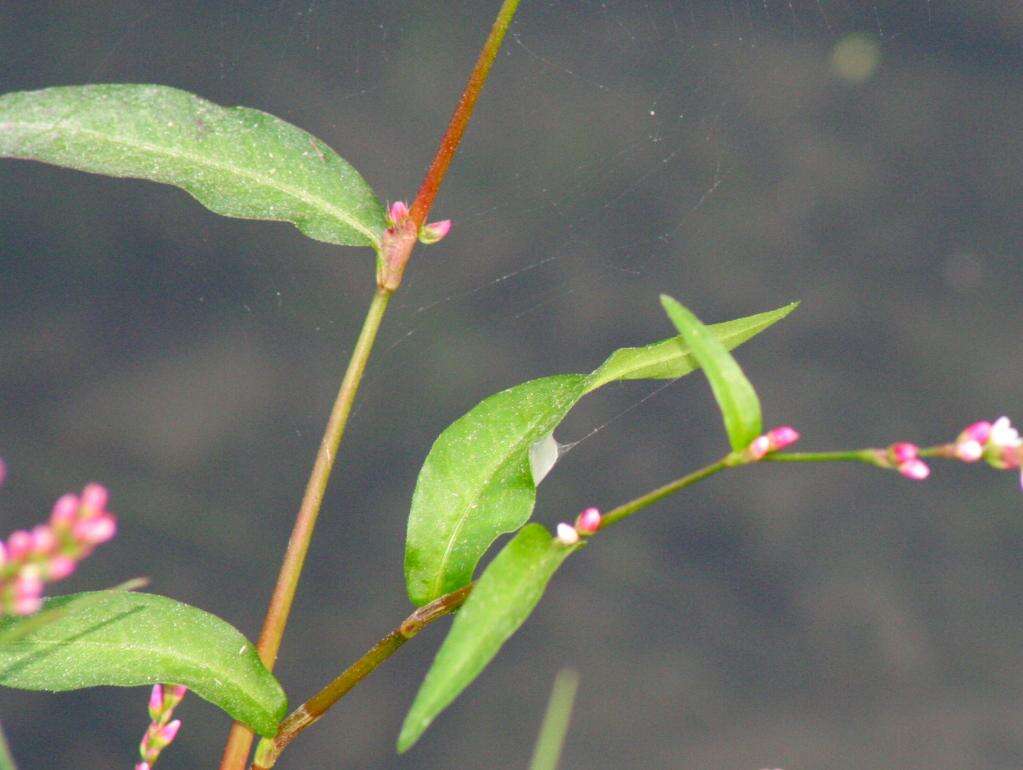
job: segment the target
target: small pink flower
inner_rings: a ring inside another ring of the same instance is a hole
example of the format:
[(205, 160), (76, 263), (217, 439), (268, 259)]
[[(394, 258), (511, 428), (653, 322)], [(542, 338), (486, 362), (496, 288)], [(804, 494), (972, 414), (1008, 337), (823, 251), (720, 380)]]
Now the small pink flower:
[(109, 494), (106, 488), (101, 485), (94, 483), (89, 483), (83, 490), (81, 497), (81, 506), (89, 511), (98, 512), (104, 511), (108, 502)]
[(898, 442), (889, 446), (889, 452), (893, 460), (897, 465), (901, 465), (917, 458), (919, 453), (919, 447), (913, 443), (907, 442)]
[(979, 421), (970, 425), (961, 432), (958, 441), (975, 441), (982, 445), (987, 442), (991, 432), (992, 424), (987, 421)]
[(579, 534), (576, 529), (569, 524), (562, 522), (557, 525), (557, 534), (556, 538), (562, 545), (570, 546), (579, 542)]
[(109, 541), (116, 533), (116, 521), (111, 514), (102, 514), (98, 516), (77, 522), (74, 526), (73, 533), (76, 539), (88, 545), (96, 545)]
[(428, 245), (436, 243), (443, 239), (450, 231), (452, 226), (451, 219), (446, 219), (424, 225), (420, 230), (418, 236), (420, 242)]
[(52, 581), (57, 581), (66, 578), (74, 572), (77, 566), (77, 562), (68, 556), (58, 555), (49, 561), (47, 567), (47, 578)]
[(984, 451), (982, 444), (978, 441), (973, 439), (966, 439), (964, 440), (958, 440), (954, 445), (954, 452), (956, 457), (962, 461), (970, 463), (978, 461), (982, 458)]
[(914, 480), (925, 480), (930, 474), (930, 468), (926, 463), (917, 458), (912, 458), (898, 465), (898, 472), (907, 478)]
[(77, 516), (79, 508), (79, 500), (76, 495), (69, 493), (60, 497), (54, 505), (51, 515), (51, 525), (62, 528), (70, 526)]
[(794, 443), (799, 440), (800, 434), (797, 430), (790, 426), (779, 426), (769, 431), (767, 435), (771, 444), (771, 451), (778, 451)]
[(754, 439), (746, 450), (746, 454), (749, 459), (755, 461), (759, 460), (770, 453), (784, 448), (799, 440), (800, 434), (790, 426), (779, 426)]
[(166, 745), (173, 741), (177, 734), (181, 726), (181, 719), (175, 719), (163, 727), (158, 731), (158, 740)]
[(163, 709), (164, 697), (163, 684), (155, 684), (151, 691), (148, 706), (148, 711), (151, 719), (155, 720), (159, 718)]
[(407, 203), (400, 201), (396, 201), (389, 206), (388, 217), (392, 226), (400, 225), (409, 216), (409, 209)]
[(8, 535), (7, 546), (8, 554), (11, 560), (19, 560), (25, 557), (32, 549), (33, 540), (29, 532), (22, 530), (18, 530)]
[(575, 524), (575, 528), (577, 532), (585, 534), (592, 534), (598, 531), (601, 524), (602, 516), (598, 508), (590, 507), (583, 510), (577, 517)]
[(57, 545), (57, 539), (52, 529), (46, 525), (38, 525), (31, 531), (32, 539), (32, 550), (35, 554), (40, 556), (49, 554)]

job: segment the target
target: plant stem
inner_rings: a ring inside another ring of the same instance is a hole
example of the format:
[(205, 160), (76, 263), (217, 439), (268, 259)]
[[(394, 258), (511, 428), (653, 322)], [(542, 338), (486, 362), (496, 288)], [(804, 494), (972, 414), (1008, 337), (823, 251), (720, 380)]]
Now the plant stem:
[[(410, 211), (408, 227), (385, 233), (377, 267), (377, 290), (369, 309), (326, 429), (289, 542), (257, 647), (264, 664), (272, 670), (279, 648), (323, 496), (352, 405), (390, 296), (400, 285), (404, 271), (415, 245), (418, 228), (423, 225), (463, 136), (497, 53), (519, 4), (519, 0), (504, 0), (433, 160)], [(243, 770), (251, 748), (253, 732), (236, 722), (232, 727), (221, 761), (220, 770)]]
[[(287, 547), (257, 645), (257, 651), (265, 666), (271, 670), (274, 666), (330, 475), (362, 377), (391, 295), (390, 291), (378, 288), (369, 307), (324, 432)], [(232, 728), (221, 761), (221, 770), (243, 769), (254, 737), (249, 729), (237, 723)]]
[(867, 449), (820, 452), (795, 452), (773, 453), (766, 455), (762, 460), (774, 462), (836, 462), (849, 461), (877, 465), (879, 452), (883, 454), (885, 450), (867, 448)]
[[(325, 713), (378, 666), (427, 625), (459, 608), (468, 598), (472, 588), (471, 584), (443, 596), (418, 609), (399, 626), (366, 652), (363, 656), (283, 721), (275, 738), (262, 740), (252, 770), (270, 770), (283, 750), (297, 735), (320, 719)], [(728, 468), (740, 467), (757, 463), (740, 452), (732, 452), (719, 460), (689, 473), (608, 511), (602, 516), (600, 531), (615, 524), (660, 500)], [(776, 462), (821, 462), (852, 461), (880, 465), (884, 450), (866, 449), (797, 453), (771, 453), (761, 459)], [(919, 450), (921, 455), (942, 456), (948, 452), (946, 444)]]
[(284, 720), (275, 738), (261, 742), (252, 770), (267, 770), (274, 765), (281, 752), (304, 730), (319, 720), (327, 711), (332, 706), (409, 640), (434, 621), (457, 610), (465, 601), (472, 589), (472, 584), (444, 595), (415, 611), (395, 629), (367, 651), (364, 655)]
[(422, 183), (410, 211), (410, 217), (418, 227), (423, 225), (449, 166), (465, 131), (477, 100), (486, 81), (489, 72), (503, 41), (505, 35), (519, 4), (519, 0), (503, 0), (488, 37), (481, 50), (471, 75), (455, 109), (431, 166)]
[(0, 770), (17, 770), (15, 762), (9, 748), (7, 740), (2, 728), (0, 728)]
[(601, 521), (600, 529), (602, 530), (628, 517), (642, 509), (682, 489), (713, 475), (730, 466), (725, 457), (723, 459), (692, 472), (621, 505), (605, 513)]

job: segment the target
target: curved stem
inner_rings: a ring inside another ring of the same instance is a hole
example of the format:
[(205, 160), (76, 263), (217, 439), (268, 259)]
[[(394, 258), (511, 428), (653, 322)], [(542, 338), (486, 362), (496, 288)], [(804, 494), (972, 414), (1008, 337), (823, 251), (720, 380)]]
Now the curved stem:
[(723, 459), (692, 472), (621, 505), (605, 513), (601, 521), (600, 529), (602, 530), (632, 515), (642, 509), (682, 489), (709, 477), (730, 466), (727, 457)]
[(276, 738), (262, 740), (251, 770), (269, 770), (275, 763), (281, 752), (303, 731), (319, 720), (326, 711), (393, 654), (410, 639), (436, 620), (457, 610), (467, 599), (472, 589), (472, 583), (462, 588), (441, 597), (415, 611), (395, 629), (366, 652), (363, 656), (297, 709), (282, 722)]

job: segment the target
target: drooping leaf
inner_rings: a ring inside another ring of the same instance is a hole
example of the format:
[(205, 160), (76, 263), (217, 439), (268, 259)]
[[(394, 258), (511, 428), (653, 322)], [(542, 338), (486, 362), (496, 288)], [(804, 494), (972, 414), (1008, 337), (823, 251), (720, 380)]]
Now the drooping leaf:
[(214, 212), (231, 217), (288, 221), (311, 238), (335, 244), (377, 246), (386, 225), (384, 208), (359, 173), (321, 141), (301, 129), (267, 113), (243, 107), (225, 108), (184, 91), (160, 85), (103, 84), (52, 88), (0, 95), (0, 156), (34, 160), (112, 176), (144, 178), (181, 187)]
[[(409, 516), (405, 557), (405, 572), (409, 598), (418, 606), (469, 583), (478, 561), (499, 535), (519, 529), (532, 515), (538, 482), (537, 464), (546, 472), (552, 459), (550, 435), (582, 396), (612, 381), (644, 378), (673, 379), (693, 371), (699, 364), (679, 336), (645, 346), (617, 350), (591, 375), (569, 374), (535, 379), (490, 396), (445, 429), (431, 448), (418, 477)], [(794, 304), (775, 310), (709, 327), (725, 347), (735, 347), (793, 311)], [(530, 449), (535, 446), (544, 451), (533, 452), (533, 469), (530, 462)]]
[(760, 403), (755, 391), (736, 361), (712, 331), (707, 327), (689, 310), (668, 295), (661, 295), (661, 302), (670, 319), (679, 331), (706, 375), (721, 412), (727, 434), (733, 450), (741, 450), (748, 446), (762, 431), (762, 423)]
[(557, 770), (569, 724), (579, 681), (579, 673), (570, 669), (563, 669), (558, 672), (555, 680), (535, 747), (529, 770)]
[[(65, 691), (103, 685), (130, 686), (163, 683), (182, 684), (262, 735), (273, 735), (287, 708), (287, 699), (276, 679), (262, 664), (252, 645), (231, 625), (209, 613), (165, 597), (120, 591), (101, 591), (46, 599), (44, 610), (60, 610), (60, 620), (35, 626), (26, 634), (13, 634), (0, 643), (0, 686), (31, 690)], [(0, 620), (0, 634), (33, 618), (8, 617)]]
[(404, 752), (414, 744), (440, 712), (456, 698), (480, 673), (508, 639), (529, 616), (541, 597), (549, 580), (566, 557), (580, 546), (566, 546), (553, 539), (547, 530), (539, 524), (529, 524), (509, 542), (486, 568), (456, 616), (451, 628), (423, 682), (402, 727), (398, 742), (398, 752)]

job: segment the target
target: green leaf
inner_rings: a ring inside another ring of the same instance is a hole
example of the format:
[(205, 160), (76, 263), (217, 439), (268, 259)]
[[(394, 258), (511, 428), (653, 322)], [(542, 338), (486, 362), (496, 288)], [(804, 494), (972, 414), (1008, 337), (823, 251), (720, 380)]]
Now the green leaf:
[(230, 217), (289, 221), (310, 238), (336, 244), (378, 246), (386, 224), (384, 208), (359, 173), (322, 142), (297, 127), (264, 112), (242, 107), (224, 108), (184, 91), (160, 85), (107, 84), (63, 87), (0, 95), (0, 156), (29, 159), (112, 176), (144, 178), (181, 187), (214, 212)]
[[(681, 377), (700, 368), (700, 364), (681, 335), (640, 347), (623, 348), (616, 351), (591, 375), (588, 392), (610, 382), (618, 380), (654, 379), (673, 379)], [(797, 301), (778, 309), (712, 325), (708, 327), (716, 338), (729, 350), (737, 347), (787, 316), (799, 306)]]
[(579, 673), (570, 669), (562, 669), (557, 674), (534, 750), (529, 770), (557, 770), (569, 724), (579, 681)]
[(404, 752), (415, 743), (439, 713), (451, 703), (480, 673), (508, 639), (529, 616), (541, 597), (549, 580), (566, 557), (581, 545), (566, 546), (553, 539), (546, 529), (537, 523), (525, 527), (509, 542), (486, 568), (459, 612), (424, 681), (403, 724), (398, 741), (398, 752)]
[[(530, 518), (535, 504), (536, 488), (543, 473), (534, 474), (530, 464), (531, 448), (535, 459), (545, 454), (549, 464), (557, 457), (551, 434), (582, 396), (612, 381), (644, 378), (673, 379), (693, 371), (699, 364), (679, 336), (643, 347), (618, 349), (591, 375), (567, 374), (535, 379), (490, 396), (445, 429), (434, 443), (419, 473), (408, 523), (405, 562), (407, 588), (410, 599), (419, 606), (469, 583), (480, 558), (499, 535), (518, 529)], [(709, 327), (725, 347), (735, 347), (793, 311), (794, 305)]]
[(738, 364), (718, 338), (689, 310), (668, 295), (660, 295), (661, 302), (670, 319), (679, 331), (706, 375), (721, 412), (727, 434), (733, 450), (738, 451), (747, 447), (762, 431), (762, 423), (760, 403), (755, 391)]
[[(34, 626), (28, 633), (12, 635), (0, 643), (0, 686), (31, 690), (65, 691), (103, 685), (130, 686), (163, 683), (182, 684), (263, 736), (273, 735), (287, 708), (287, 699), (276, 679), (265, 669), (253, 647), (233, 626), (209, 613), (165, 597), (120, 591), (101, 591), (46, 599), (44, 609), (62, 611), (59, 621)], [(10, 617), (0, 620), (0, 634), (33, 619)]]

